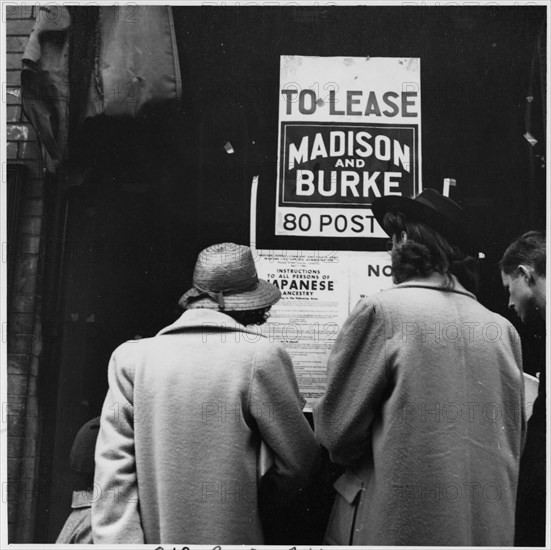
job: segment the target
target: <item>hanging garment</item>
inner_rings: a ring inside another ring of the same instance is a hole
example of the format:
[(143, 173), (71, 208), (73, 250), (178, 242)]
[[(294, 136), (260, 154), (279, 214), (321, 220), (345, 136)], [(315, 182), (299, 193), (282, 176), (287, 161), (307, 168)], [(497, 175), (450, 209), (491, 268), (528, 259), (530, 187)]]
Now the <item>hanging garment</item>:
[(124, 6), (102, 6), (99, 11), (99, 35), (95, 63), (85, 117), (91, 117), (103, 114), (107, 116), (124, 116), (137, 117), (143, 113), (145, 107), (161, 102), (181, 99), (181, 81), (174, 25), (170, 6), (148, 6), (126, 5)]
[(54, 172), (64, 156), (67, 146), (69, 119), (69, 32), (72, 27), (70, 13), (64, 6), (39, 6), (34, 28), (31, 33), (22, 59), (21, 90), (22, 107), (25, 115), (34, 127), (42, 146), (47, 168), (50, 172)]
[[(82, 25), (83, 19), (76, 17), (79, 7), (41, 6), (22, 59), (22, 101), (24, 113), (35, 129), (42, 145), (48, 171), (55, 172), (62, 161), (69, 157), (68, 144), (71, 126), (71, 140), (76, 139), (85, 119), (99, 116), (140, 118), (146, 114), (147, 107), (181, 99), (181, 79), (171, 6), (148, 6), (124, 5), (116, 6), (86, 7), (86, 14), (95, 19), (85, 30)], [(90, 52), (94, 59), (76, 59), (83, 51)], [(95, 44), (87, 49), (81, 47), (83, 42)], [(88, 71), (82, 71), (82, 66), (93, 67)]]

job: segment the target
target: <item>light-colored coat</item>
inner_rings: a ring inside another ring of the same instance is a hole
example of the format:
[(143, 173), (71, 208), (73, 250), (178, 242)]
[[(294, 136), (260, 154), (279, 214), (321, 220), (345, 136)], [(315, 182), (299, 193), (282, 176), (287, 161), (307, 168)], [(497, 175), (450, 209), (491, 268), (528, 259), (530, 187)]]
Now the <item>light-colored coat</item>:
[(91, 508), (95, 495), (93, 490), (84, 490), (82, 491), (74, 491), (72, 497), (72, 510), (56, 540), (56, 544), (93, 544), (91, 520)]
[(444, 290), (438, 277), (401, 284), (359, 302), (340, 332), (329, 359), (327, 391), (314, 411), (317, 437), (335, 462), (348, 467), (335, 484), (336, 498), (326, 533), (326, 544), (381, 545), (440, 545), (505, 546), (514, 544), (515, 494), (524, 430), (523, 388), (520, 340), (513, 326), (502, 317), (489, 311), (456, 282), (454, 291)]
[(252, 545), (263, 544), (263, 535), (258, 508), (258, 492), (261, 469), (261, 441), (271, 450), (270, 471), (281, 498), (289, 497), (305, 485), (311, 469), (318, 457), (319, 447), (302, 412), (302, 403), (290, 358), (280, 345), (271, 343), (256, 330), (243, 327), (224, 314), (208, 310), (189, 310), (177, 322), (161, 331), (156, 337), (124, 343), (113, 353), (109, 367), (109, 391), (103, 408), (96, 450), (96, 486), (101, 488), (101, 497), (93, 503), (93, 534), (95, 543), (240, 544)]

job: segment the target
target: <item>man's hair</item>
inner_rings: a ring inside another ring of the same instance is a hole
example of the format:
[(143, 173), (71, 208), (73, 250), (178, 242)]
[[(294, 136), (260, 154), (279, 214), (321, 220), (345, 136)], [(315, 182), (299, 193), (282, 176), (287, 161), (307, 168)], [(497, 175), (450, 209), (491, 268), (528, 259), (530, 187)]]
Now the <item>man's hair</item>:
[(544, 233), (539, 231), (529, 231), (511, 243), (505, 251), (499, 263), (500, 270), (507, 275), (511, 275), (515, 273), (519, 265), (523, 264), (533, 267), (537, 275), (544, 277), (546, 276), (546, 238)]
[(388, 212), (383, 219), (383, 225), (386, 232), (390, 235), (396, 235), (398, 239), (404, 230), (407, 235), (407, 241), (392, 253), (393, 257), (393, 276), (397, 284), (415, 276), (427, 277), (434, 272), (444, 275), (447, 281), (447, 285), (451, 286), (452, 280), (451, 276), (455, 275), (461, 284), (469, 291), (476, 292), (478, 287), (477, 261), (472, 257), (466, 254), (459, 246), (453, 245), (437, 231), (424, 223), (410, 220), (401, 212)]

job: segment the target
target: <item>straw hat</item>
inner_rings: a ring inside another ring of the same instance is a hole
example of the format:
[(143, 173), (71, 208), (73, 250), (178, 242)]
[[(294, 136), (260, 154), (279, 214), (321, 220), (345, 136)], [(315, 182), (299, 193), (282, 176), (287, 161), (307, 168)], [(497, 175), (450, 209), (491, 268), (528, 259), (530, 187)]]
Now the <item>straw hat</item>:
[(277, 302), (281, 296), (280, 290), (275, 286), (263, 280), (259, 280), (251, 251), (249, 247), (232, 243), (221, 243), (206, 248), (199, 254), (195, 267), (193, 278), (193, 287), (180, 298), (179, 305), (184, 309), (192, 309), (203, 308), (230, 311), (240, 311), (260, 309), (268, 307)]
[(468, 231), (469, 224), (467, 215), (460, 205), (451, 199), (444, 196), (434, 189), (428, 188), (413, 199), (401, 196), (386, 196), (375, 199), (372, 205), (372, 211), (378, 223), (383, 227), (383, 220), (386, 213), (390, 211), (397, 211), (401, 212), (411, 219), (423, 223), (436, 230), (453, 244), (461, 245), (467, 250), (472, 244), (473, 240)]

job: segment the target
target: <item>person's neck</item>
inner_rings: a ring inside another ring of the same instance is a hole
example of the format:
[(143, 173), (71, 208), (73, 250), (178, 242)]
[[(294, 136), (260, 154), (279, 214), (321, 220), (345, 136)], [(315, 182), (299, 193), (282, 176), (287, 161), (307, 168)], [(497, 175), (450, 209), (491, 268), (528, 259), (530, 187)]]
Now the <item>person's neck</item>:
[(534, 296), (537, 310), (543, 320), (545, 320), (546, 314), (546, 277), (536, 277), (535, 279)]
[[(438, 286), (446, 286), (449, 281), (443, 274), (433, 271), (431, 274), (425, 277), (419, 276), (415, 276), (402, 281), (403, 284), (426, 284)], [(449, 288), (461, 292), (472, 294), (472, 292), (468, 291), (459, 281), (455, 275), (450, 274), (451, 282)]]

